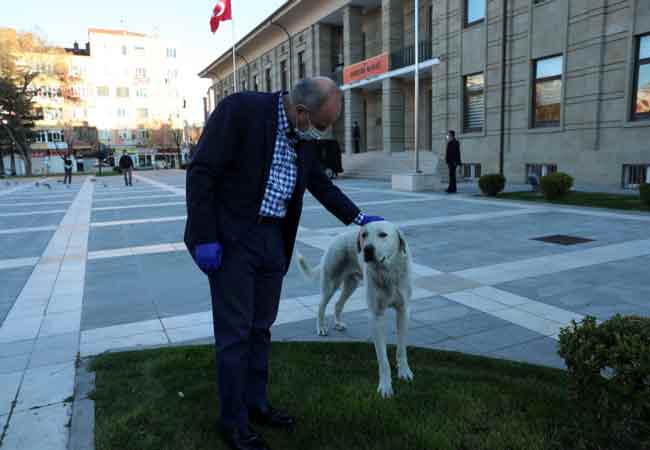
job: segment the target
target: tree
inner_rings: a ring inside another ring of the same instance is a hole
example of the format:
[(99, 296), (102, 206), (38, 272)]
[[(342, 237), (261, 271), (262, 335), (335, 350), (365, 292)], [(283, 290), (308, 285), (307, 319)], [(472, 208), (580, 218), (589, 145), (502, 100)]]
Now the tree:
[(6, 78), (0, 78), (0, 140), (8, 139), (23, 159), (25, 164), (26, 175), (30, 176), (32, 172), (30, 143), (34, 136), (33, 130), (37, 117), (29, 87), (34, 76), (30, 74), (24, 74), (21, 80)]
[(169, 133), (172, 141), (177, 149), (178, 161), (179, 168), (181, 168), (182, 162), (182, 154), (181, 147), (183, 142), (183, 138), (184, 130), (170, 127)]

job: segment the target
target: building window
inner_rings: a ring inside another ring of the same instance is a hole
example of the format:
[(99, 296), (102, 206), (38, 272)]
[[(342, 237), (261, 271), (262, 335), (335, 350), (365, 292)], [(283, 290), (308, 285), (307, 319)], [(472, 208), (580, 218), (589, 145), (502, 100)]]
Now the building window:
[(465, 0), (465, 25), (467, 26), (475, 24), (481, 22), (485, 19), (486, 13), (486, 0)]
[(305, 78), (306, 74), (306, 65), (304, 59), (304, 51), (302, 51), (298, 53), (298, 73), (299, 79), (301, 79)]
[(126, 116), (126, 110), (123, 108), (118, 108), (117, 111), (117, 117), (120, 118), (125, 118)]
[(127, 53), (127, 49), (126, 45), (123, 45), (121, 48), (121, 53), (122, 55), (126, 55)]
[(146, 52), (144, 47), (140, 46), (135, 46), (134, 48), (136, 55), (141, 56), (145, 56)]
[(97, 95), (100, 97), (105, 97), (109, 96), (109, 87), (107, 86), (98, 86), (97, 89)]
[(650, 120), (650, 35), (639, 37), (636, 63), (635, 90), (635, 99), (633, 107), (633, 120)]
[(148, 117), (148, 109), (146, 108), (138, 108), (137, 107), (136, 112), (137, 119), (142, 120), (147, 119)]
[(282, 91), (286, 91), (287, 89), (287, 61), (285, 60), (280, 62), (281, 87)]
[(116, 91), (116, 93), (117, 97), (122, 98), (128, 98), (129, 96), (129, 88), (127, 87), (118, 87)]
[(137, 88), (136, 91), (136, 97), (145, 98), (149, 97), (148, 96), (148, 92), (146, 88)]
[(267, 68), (265, 71), (265, 77), (266, 91), (271, 93), (272, 89), (271, 69)]
[(167, 50), (166, 48), (166, 54), (167, 58), (176, 58), (176, 49), (172, 48), (168, 48)]
[(141, 79), (145, 79), (147, 75), (146, 68), (136, 68), (136, 78)]
[(560, 125), (562, 86), (562, 77), (563, 63), (562, 56), (553, 57), (537, 60), (534, 66), (535, 81), (534, 85), (533, 102), (533, 127), (556, 127)]
[(254, 75), (253, 78), (253, 90), (257, 92), (258, 90), (259, 92), (259, 79), (258, 75)]
[(623, 167), (623, 189), (638, 189), (641, 184), (648, 183), (650, 184), (650, 164), (625, 164)]
[(464, 123), (463, 128), (464, 132), (479, 132), (483, 131), (484, 119), (484, 73), (469, 75), (464, 77)]

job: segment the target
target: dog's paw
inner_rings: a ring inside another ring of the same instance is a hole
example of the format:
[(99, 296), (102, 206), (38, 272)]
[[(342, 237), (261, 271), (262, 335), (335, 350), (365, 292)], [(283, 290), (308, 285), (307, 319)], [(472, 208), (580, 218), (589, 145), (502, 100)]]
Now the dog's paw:
[(345, 331), (347, 328), (347, 324), (341, 321), (337, 321), (335, 324), (334, 328), (338, 331)]
[(408, 365), (403, 366), (405, 367), (398, 367), (398, 376), (399, 378), (409, 382), (413, 380), (414, 379), (414, 375)]
[(383, 382), (381, 380), (378, 386), (377, 391), (381, 397), (385, 399), (390, 398), (393, 396), (393, 392), (392, 385), (390, 381), (386, 382)]
[(320, 336), (327, 336), (328, 334), (328, 329), (327, 325), (317, 325), (317, 335)]

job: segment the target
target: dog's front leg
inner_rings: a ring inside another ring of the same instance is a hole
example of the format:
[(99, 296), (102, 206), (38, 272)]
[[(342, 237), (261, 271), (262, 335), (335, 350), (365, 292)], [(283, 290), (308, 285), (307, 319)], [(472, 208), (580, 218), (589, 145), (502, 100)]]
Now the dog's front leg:
[(379, 315), (372, 314), (373, 320), (374, 343), (379, 369), (379, 378), (378, 393), (384, 398), (390, 398), (393, 394), (391, 375), (391, 370), (387, 354), (386, 346), (385, 327), (385, 319), (383, 315)]
[(408, 364), (406, 338), (408, 332), (409, 312), (408, 307), (401, 307), (396, 309), (397, 343), (397, 355), (398, 377), (405, 380), (409, 381), (413, 380), (414, 376)]

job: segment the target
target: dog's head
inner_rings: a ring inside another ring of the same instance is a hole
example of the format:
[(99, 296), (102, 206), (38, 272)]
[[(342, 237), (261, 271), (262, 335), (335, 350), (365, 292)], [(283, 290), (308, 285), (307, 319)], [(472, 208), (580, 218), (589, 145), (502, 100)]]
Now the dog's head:
[(357, 249), (359, 253), (363, 253), (363, 258), (366, 263), (376, 263), (381, 264), (389, 260), (399, 253), (406, 255), (406, 243), (400, 231), (395, 224), (385, 221), (381, 221), (368, 224), (361, 228), (357, 242)]

